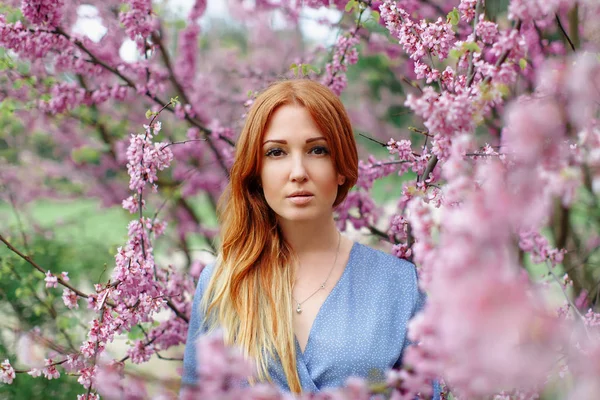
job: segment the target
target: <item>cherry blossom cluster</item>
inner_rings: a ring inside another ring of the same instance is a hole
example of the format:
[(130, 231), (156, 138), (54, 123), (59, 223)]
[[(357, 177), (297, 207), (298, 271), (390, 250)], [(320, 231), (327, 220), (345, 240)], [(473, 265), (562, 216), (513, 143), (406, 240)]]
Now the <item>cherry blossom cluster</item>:
[[(596, 340), (600, 318), (588, 304), (594, 293), (582, 289), (577, 298), (559, 309), (559, 317), (540, 300), (545, 285), (536, 286), (523, 271), (519, 250), (536, 262), (548, 262), (562, 289), (574, 289), (573, 276), (559, 272), (566, 252), (543, 235), (556, 202), (567, 209), (578, 200), (584, 186), (591, 196), (600, 193), (600, 126), (596, 119), (599, 102), (600, 68), (594, 55), (544, 62), (547, 55), (564, 53), (564, 44), (547, 40), (538, 32), (554, 25), (572, 5), (566, 0), (511, 0), (509, 8), (514, 28), (488, 21), (475, 0), (465, 0), (440, 6), (457, 6), (460, 19), (454, 27), (433, 5), (414, 0), (396, 1), (369, 1), (370, 8), (381, 11), (382, 20), (396, 44), (372, 30), (361, 51), (385, 54), (393, 60), (393, 70), (413, 81), (405, 104), (425, 126), (417, 130), (426, 144), (397, 139), (387, 141), (390, 158), (361, 160), (358, 187), (336, 211), (337, 225), (369, 230), (393, 243), (392, 253), (417, 263), (422, 287), (429, 292), (427, 306), (410, 327), (410, 339), (421, 344), (410, 348), (404, 356), (408, 368), (387, 373), (387, 386), (394, 389), (392, 399), (411, 398), (418, 392), (427, 393), (429, 380), (442, 374), (447, 384), (464, 398), (493, 395), (496, 400), (533, 399), (548, 370), (559, 366), (561, 377), (571, 375), (575, 383), (570, 398), (594, 398), (598, 392), (600, 346)], [(106, 360), (108, 343), (138, 324), (145, 336), (132, 342), (124, 358), (133, 363), (143, 363), (171, 346), (184, 344), (195, 281), (203, 264), (194, 259), (189, 277), (170, 266), (161, 268), (154, 259), (153, 240), (165, 232), (165, 222), (141, 215), (154, 205), (143, 190), (157, 181), (159, 173), (177, 159), (172, 175), (182, 194), (182, 203), (171, 209), (180, 241), (193, 231), (212, 239), (217, 232), (203, 227), (184, 201), (202, 191), (216, 199), (225, 183), (220, 175), (199, 172), (212, 164), (226, 170), (233, 161), (235, 129), (214, 118), (224, 112), (227, 101), (240, 104), (246, 99), (218, 87), (223, 81), (205, 71), (225, 65), (251, 72), (235, 93), (263, 86), (273, 68), (264, 52), (241, 64), (227, 50), (197, 63), (198, 20), (206, 10), (207, 0), (196, 0), (180, 37), (172, 66), (162, 65), (159, 39), (170, 45), (168, 29), (163, 32), (149, 0), (126, 1), (115, 20), (118, 1), (95, 5), (109, 33), (98, 43), (72, 33), (67, 24), (74, 19), (73, 6), (56, 0), (25, 0), (20, 7), (27, 22), (8, 23), (0, 14), (0, 45), (30, 63), (33, 76), (54, 78), (39, 92), (51, 95), (48, 101), (33, 101), (49, 116), (111, 101), (120, 106), (134, 91), (155, 101), (173, 89), (173, 80), (180, 81), (190, 99), (172, 108), (190, 143), (173, 146), (155, 142), (161, 124), (149, 123), (144, 134), (106, 144), (116, 155), (102, 154), (92, 173), (96, 180), (127, 165), (132, 193), (115, 181), (102, 181), (93, 192), (139, 216), (128, 225), (128, 242), (118, 250), (110, 282), (96, 285), (86, 300), (88, 309), (97, 314), (79, 351), (62, 359), (48, 353), (28, 374), (54, 380), (62, 367), (93, 393), (77, 396), (82, 399), (149, 397), (141, 380), (124, 375), (124, 361)], [(201, 344), (201, 372), (211, 396), (280, 399), (291, 397), (266, 384), (243, 389), (235, 385), (253, 373), (249, 364), (214, 337)], [(347, 0), (259, 1), (235, 4), (234, 19), (246, 13), (261, 22), (250, 31), (247, 44), (270, 48), (282, 40), (268, 42), (258, 11), (279, 11), (287, 21), (298, 22), (301, 7), (333, 6), (342, 11)], [(346, 68), (358, 59), (357, 28), (340, 37), (322, 80), (338, 94), (347, 88)], [(417, 174), (416, 180), (404, 181), (395, 209), (385, 215), (368, 194), (377, 179), (410, 171)], [(53, 133), (67, 151), (87, 144), (80, 127), (61, 123)], [(371, 395), (368, 385), (361, 379), (349, 379), (345, 388), (322, 397), (368, 399)], [(148, 59), (126, 64), (118, 55), (123, 29)], [(80, 294), (65, 286), (61, 298), (68, 309), (78, 309)], [(68, 276), (47, 272), (44, 281), (49, 291), (68, 281)], [(0, 180), (16, 185), (21, 181), (10, 165), (1, 164)], [(0, 380), (11, 384), (16, 372), (7, 360), (0, 365)], [(535, 93), (504, 105), (505, 100), (522, 92), (529, 85), (537, 87)], [(8, 89), (11, 97), (28, 100), (27, 88)], [(57, 77), (61, 74), (81, 76), (82, 84), (66, 83)], [(172, 317), (153, 324), (155, 314), (170, 308)], [(590, 15), (593, 0), (580, 1), (580, 14)], [(392, 136), (375, 126), (370, 130), (385, 138)], [(211, 140), (210, 149), (198, 142), (206, 137)], [(233, 108), (231, 120), (238, 121), (240, 111)], [(381, 108), (391, 103), (383, 92)], [(411, 61), (402, 65), (402, 49)], [(565, 325), (573, 336), (565, 340)], [(211, 120), (206, 131), (199, 125)], [(487, 128), (492, 137), (481, 138)], [(210, 92), (216, 86), (222, 93)]]
[(355, 31), (354, 33), (347, 36), (341, 36), (334, 47), (332, 61), (325, 66), (325, 73), (321, 80), (322, 83), (330, 88), (335, 94), (340, 95), (347, 85), (347, 81), (346, 72), (349, 65), (355, 64), (358, 60), (358, 51), (356, 46), (360, 43)]
[(63, 1), (59, 0), (24, 0), (21, 6), (21, 10), (25, 18), (27, 18), (32, 24), (44, 26), (49, 28), (53, 28), (59, 26), (62, 13)]
[(527, 21), (534, 20), (539, 20), (544, 18), (549, 15), (553, 15), (562, 6), (572, 4), (567, 0), (511, 0), (509, 7), (509, 18), (514, 19), (518, 19)]
[(128, 0), (124, 2), (127, 5), (129, 9), (120, 13), (119, 18), (120, 21), (125, 27), (126, 32), (131, 39), (137, 41), (139, 50), (143, 50), (143, 47), (139, 47), (144, 43), (139, 39), (146, 39), (158, 26), (158, 21), (152, 9), (152, 5), (150, 0)]
[[(344, 400), (348, 399), (359, 400), (367, 400), (379, 397), (365, 379), (354, 377), (349, 377), (342, 388), (330, 388), (318, 393), (304, 393), (297, 395), (282, 391), (270, 382), (247, 385), (249, 378), (256, 378), (255, 364), (242, 355), (241, 351), (235, 347), (224, 345), (223, 336), (219, 331), (200, 336), (196, 343), (198, 361), (197, 377), (203, 382), (198, 388), (184, 387), (180, 399), (185, 400), (191, 400), (199, 398), (215, 399), (232, 398), (243, 398), (269, 400), (302, 400), (327, 399)], [(402, 373), (397, 371), (388, 371), (384, 389), (390, 389), (391, 399), (400, 400), (412, 400), (404, 390)]]
[(175, 72), (180, 82), (187, 82), (192, 81), (197, 69), (196, 61), (198, 50), (198, 38), (200, 31), (200, 27), (196, 24), (189, 24), (186, 28), (182, 29), (179, 35), (178, 46), (178, 53), (179, 57), (176, 64)]
[(437, 57), (442, 60), (448, 57), (450, 50), (453, 46), (455, 39), (455, 35), (451, 24), (439, 17), (437, 21), (433, 23), (422, 20), (418, 23), (414, 22), (409, 15), (403, 8), (399, 8), (394, 0), (386, 0), (380, 6), (381, 17), (385, 22), (385, 26), (395, 38), (399, 39), (399, 42), (412, 59), (416, 60), (420, 60), (427, 56)]
[(15, 378), (16, 376), (15, 372), (8, 359), (5, 359), (0, 365), (0, 380), (4, 383), (11, 384)]
[(206, 10), (207, 6), (207, 1), (209, 0), (195, 0), (194, 5), (191, 10), (189, 15), (188, 18), (191, 22), (194, 22), (203, 15)]
[(475, 18), (476, 14), (476, 6), (477, 0), (461, 0), (457, 10), (460, 12), (461, 18), (467, 22), (471, 22)]
[(345, 230), (348, 223), (356, 229), (365, 228), (374, 226), (374, 222), (379, 214), (378, 209), (372, 198), (367, 192), (361, 191), (351, 191), (343, 202), (335, 209), (337, 215), (336, 222), (339, 229)]
[(33, 368), (27, 373), (33, 377), (38, 377), (42, 375), (49, 380), (54, 379), (58, 379), (60, 376), (60, 374), (56, 368), (56, 365), (52, 359), (45, 359), (45, 367), (41, 369)]
[(65, 37), (53, 34), (44, 29), (34, 28), (30, 31), (26, 28), (20, 20), (13, 23), (7, 23), (5, 16), (0, 14), (0, 45), (15, 52), (26, 59), (36, 60), (43, 57), (52, 50), (63, 51), (72, 45)]
[(557, 249), (550, 246), (547, 239), (538, 232), (530, 230), (523, 230), (519, 235), (519, 247), (524, 251), (528, 252), (532, 257), (532, 262), (539, 263), (549, 261), (554, 266), (562, 262), (566, 251), (565, 249)]
[(173, 159), (173, 153), (166, 143), (156, 143), (152, 142), (152, 138), (160, 132), (161, 128), (160, 122), (156, 122), (152, 127), (148, 126), (144, 126), (146, 131), (144, 134), (131, 135), (130, 144), (127, 150), (127, 156), (128, 160), (127, 167), (130, 178), (129, 188), (133, 191), (139, 193), (147, 183), (154, 183), (157, 179), (157, 172), (168, 167)]

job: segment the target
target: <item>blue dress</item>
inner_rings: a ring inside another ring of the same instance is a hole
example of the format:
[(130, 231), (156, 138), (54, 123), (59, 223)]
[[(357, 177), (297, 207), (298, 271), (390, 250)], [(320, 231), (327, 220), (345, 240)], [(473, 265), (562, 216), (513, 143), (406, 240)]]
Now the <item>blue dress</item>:
[[(401, 365), (403, 351), (409, 343), (407, 336), (407, 323), (422, 306), (425, 298), (418, 288), (416, 269), (412, 263), (355, 242), (352, 247), (347, 265), (341, 277), (322, 305), (313, 323), (304, 352), (296, 340), (297, 367), (303, 391), (312, 392), (343, 386), (348, 377), (363, 377), (369, 382), (382, 382), (385, 378), (385, 370)], [(194, 342), (203, 331), (201, 324), (203, 318), (199, 304), (215, 265), (209, 265), (201, 273), (194, 299), (184, 357), (183, 384), (196, 385), (196, 348)], [(269, 363), (269, 372), (273, 382), (283, 390), (290, 391), (281, 364), (276, 359)], [(439, 399), (439, 388), (435, 383), (433, 400)]]

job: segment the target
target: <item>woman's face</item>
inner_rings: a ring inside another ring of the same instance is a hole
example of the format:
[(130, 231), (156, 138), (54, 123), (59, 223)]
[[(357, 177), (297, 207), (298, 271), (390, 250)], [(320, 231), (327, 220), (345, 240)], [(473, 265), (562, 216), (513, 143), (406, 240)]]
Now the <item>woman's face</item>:
[(278, 219), (292, 221), (309, 221), (331, 216), (339, 185), (344, 183), (345, 178), (336, 172), (330, 154), (330, 150), (324, 135), (319, 129), (307, 110), (303, 107), (294, 105), (283, 105), (272, 116), (264, 136), (262, 147), (262, 164), (260, 178), (265, 198), (271, 209), (278, 215)]

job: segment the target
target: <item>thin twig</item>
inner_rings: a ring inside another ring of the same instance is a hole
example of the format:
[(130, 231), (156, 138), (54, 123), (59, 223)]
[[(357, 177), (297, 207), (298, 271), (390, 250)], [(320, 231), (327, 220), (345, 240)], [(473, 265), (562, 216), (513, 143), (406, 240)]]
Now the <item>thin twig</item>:
[(563, 26), (559, 16), (557, 12), (555, 15), (556, 22), (561, 32), (564, 36), (568, 42), (572, 50), (572, 51), (576, 51), (576, 48), (574, 44), (566, 31)]
[(360, 133), (358, 135), (363, 137), (376, 143), (382, 146), (383, 147), (387, 147), (387, 144), (377, 140), (364, 134)]
[(552, 276), (561, 289), (566, 299), (570, 306), (577, 315), (581, 318), (582, 324), (589, 339), (591, 339), (591, 337), (587, 327), (585, 323), (585, 318), (580, 312), (570, 298), (568, 294), (558, 278), (552, 269), (552, 267), (548, 261), (546, 263), (549, 272)]
[[(1, 233), (0, 236), (0, 241), (4, 243), (8, 248), (20, 257), (26, 261), (36, 269), (45, 275), (46, 275), (46, 270), (40, 266), (29, 256), (24, 254), (17, 249), (6, 239), (4, 237)], [(66, 282), (58, 275), (56, 275), (57, 280), (60, 284), (69, 289), (75, 293), (79, 296), (84, 298), (88, 298), (88, 295), (80, 291), (71, 285)]]
[(168, 147), (172, 145), (179, 144), (184, 144), (189, 142), (206, 141), (208, 140), (205, 138), (202, 139), (191, 139), (183, 141), (169, 143), (160, 148), (161, 151)]

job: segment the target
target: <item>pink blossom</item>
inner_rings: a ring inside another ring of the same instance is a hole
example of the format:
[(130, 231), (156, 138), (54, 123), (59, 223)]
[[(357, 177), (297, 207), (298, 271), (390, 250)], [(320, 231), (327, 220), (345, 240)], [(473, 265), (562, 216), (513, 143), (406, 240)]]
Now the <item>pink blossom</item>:
[(477, 36), (481, 39), (483, 43), (488, 44), (493, 44), (498, 34), (498, 25), (495, 23), (484, 19), (483, 13), (480, 17), (479, 21), (476, 26), (476, 32)]
[(78, 354), (69, 354), (66, 361), (63, 365), (64, 369), (69, 372), (74, 372), (84, 368), (84, 363), (83, 361)]
[(48, 288), (52, 287), (56, 288), (58, 284), (58, 280), (56, 276), (55, 276), (48, 270), (46, 273), (46, 278), (45, 276), (46, 287)]
[(65, 288), (63, 292), (62, 298), (65, 305), (70, 309), (76, 308), (75, 309), (79, 308), (77, 301), (78, 301), (78, 295), (74, 292), (71, 290), (67, 288)]
[(509, 19), (517, 19), (527, 21), (541, 19), (549, 15), (553, 15), (563, 4), (569, 5), (568, 0), (514, 0), (509, 3)]
[(373, 200), (367, 193), (360, 191), (354, 191), (349, 193), (346, 199), (335, 210), (338, 217), (337, 222), (339, 229), (344, 230), (349, 222), (355, 229), (359, 229), (365, 227), (373, 226), (375, 218), (379, 213)]
[(135, 192), (140, 192), (147, 182), (154, 183), (157, 179), (157, 172), (168, 167), (173, 159), (173, 153), (169, 147), (165, 147), (167, 143), (151, 143), (151, 133), (144, 135), (131, 135), (130, 144), (127, 150), (128, 163), (127, 167), (130, 178), (130, 183), (129, 188)]
[(367, 383), (364, 379), (356, 377), (350, 377), (346, 380), (345, 385), (341, 391), (346, 399), (357, 400), (367, 400), (371, 399), (371, 393), (369, 387)]
[(115, 362), (108, 365), (103, 365), (99, 366), (96, 378), (97, 382), (101, 383), (98, 387), (99, 393), (106, 398), (112, 399), (121, 398), (123, 397), (123, 380), (124, 376), (123, 369), (123, 364)]
[(16, 376), (15, 372), (8, 359), (5, 359), (0, 366), (0, 381), (7, 384), (12, 384), (12, 383)]
[[(129, 5), (129, 9), (119, 15), (119, 20), (125, 27), (127, 33), (132, 40), (149, 37), (147, 36), (158, 27), (158, 22), (152, 9), (152, 5), (150, 0), (127, 0), (125, 3)], [(138, 40), (138, 48), (142, 49)]]
[(243, 390), (239, 385), (255, 374), (255, 367), (253, 363), (243, 356), (240, 350), (234, 347), (225, 346), (221, 332), (214, 332), (213, 334), (201, 336), (197, 343), (198, 373), (202, 380), (203, 384), (201, 388), (203, 395), (207, 398), (212, 398), (217, 394), (222, 392), (224, 388), (228, 388), (232, 394), (239, 390)]
[(455, 39), (455, 35), (451, 24), (446, 22), (440, 17), (433, 24), (421, 19), (420, 23), (415, 23), (404, 9), (398, 8), (395, 1), (387, 0), (380, 7), (381, 18), (385, 21), (386, 27), (394, 37), (398, 38), (400, 43), (412, 59), (419, 60), (428, 54), (435, 56), (442, 60), (447, 57)]
[(560, 116), (560, 108), (552, 99), (544, 98), (527, 98), (523, 97), (517, 102), (508, 107), (506, 111), (506, 125), (502, 137), (507, 152), (514, 153), (519, 160), (528, 163), (534, 162), (539, 158), (545, 159), (557, 156), (558, 147), (566, 132), (563, 120)]
[[(122, 207), (127, 210), (132, 214), (133, 214), (139, 211), (139, 197), (137, 194), (133, 194), (126, 199), (122, 201)], [(145, 209), (145, 203), (146, 203), (144, 199), (142, 199), (142, 208)]]
[(353, 34), (349, 36), (340, 36), (334, 48), (333, 60), (325, 66), (326, 73), (321, 80), (322, 83), (330, 88), (336, 95), (340, 95), (342, 91), (346, 88), (347, 82), (345, 74), (349, 65), (357, 64), (358, 59), (358, 52), (356, 48), (359, 42), (358, 38)]
[[(198, 53), (198, 39), (200, 31), (200, 27), (196, 24), (190, 23), (187, 27), (181, 30), (179, 34), (178, 47), (178, 58), (175, 67), (175, 72), (180, 82), (188, 82), (193, 81), (196, 73), (196, 61)], [(204, 2), (205, 4), (207, 0), (199, 0), (196, 4)]]
[(592, 327), (596, 327), (600, 326), (600, 313), (596, 313), (590, 308), (584, 317), (584, 323), (588, 326)]
[(457, 10), (460, 12), (461, 17), (465, 22), (469, 22), (475, 18), (476, 12), (476, 8), (477, 0), (461, 0)]
[(62, 17), (62, 11), (63, 1), (59, 0), (23, 0), (21, 7), (21, 11), (25, 17), (32, 23), (38, 25), (42, 25), (53, 28), (58, 26)]
[(95, 375), (97, 371), (97, 367), (95, 366), (91, 366), (85, 368), (81, 370), (80, 375), (78, 379), (78, 382), (87, 389), (91, 386), (95, 377)]
[(188, 18), (190, 21), (194, 21), (201, 17), (204, 13), (206, 11), (207, 5), (207, 0), (195, 0), (194, 5), (191, 10), (189, 15)]
[(77, 400), (100, 400), (100, 395), (93, 393), (88, 394), (90, 395), (86, 394), (85, 395), (81, 394), (77, 396)]
[(499, 57), (505, 52), (509, 52), (509, 57), (514, 60), (519, 60), (525, 56), (526, 50), (526, 43), (522, 34), (516, 30), (512, 30), (508, 31), (500, 31), (490, 51), (494, 56)]
[(81, 88), (75, 83), (60, 83), (53, 86), (51, 90), (51, 99), (48, 101), (40, 101), (39, 106), (41, 110), (55, 114), (59, 114), (72, 109), (80, 105), (84, 101), (85, 95), (85, 90)]
[(595, 104), (600, 101), (600, 94), (593, 88), (600, 84), (600, 64), (597, 59), (590, 54), (583, 54), (572, 59), (572, 62), (567, 64), (571, 67), (566, 70), (561, 66), (550, 64), (548, 67), (550, 74), (553, 68), (557, 78), (549, 82), (550, 86), (553, 82), (558, 87), (564, 87), (566, 92), (569, 115), (579, 129), (587, 128), (591, 122), (595, 120), (596, 114), (596, 109)]
[(42, 370), (43, 376), (49, 380), (54, 379), (58, 379), (60, 376), (60, 374), (53, 363), (54, 363), (52, 359), (46, 359), (45, 361), (45, 365), (46, 365)]
[(393, 246), (392, 251), (391, 253), (398, 258), (411, 260), (412, 253), (412, 249), (405, 243), (401, 243), (403, 244), (397, 244)]
[(548, 240), (539, 233), (532, 230), (522, 230), (519, 235), (519, 247), (530, 254), (533, 262), (538, 263), (549, 261), (553, 266), (562, 263), (566, 250), (553, 248), (550, 246)]
[(128, 351), (127, 353), (130, 357), (133, 363), (138, 364), (148, 361), (154, 353), (154, 349), (153, 345), (149, 345), (140, 340), (138, 340)]

